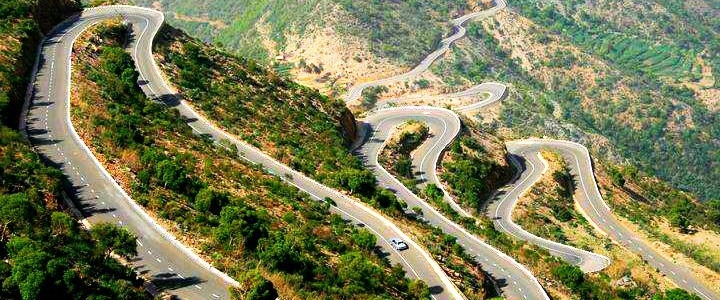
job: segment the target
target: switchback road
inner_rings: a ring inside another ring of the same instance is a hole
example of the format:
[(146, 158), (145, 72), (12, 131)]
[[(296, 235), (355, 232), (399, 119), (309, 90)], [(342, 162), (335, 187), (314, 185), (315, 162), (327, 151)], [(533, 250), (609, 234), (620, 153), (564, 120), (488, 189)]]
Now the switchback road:
[[(530, 295), (532, 299), (548, 298), (535, 278), (528, 270), (497, 250), (479, 240), (445, 217), (414, 194), (380, 165), (377, 157), (397, 126), (408, 120), (417, 120), (430, 126), (431, 135), (414, 153), (412, 160), (413, 171), (420, 179), (420, 187), (430, 182), (445, 190), (436, 173), (439, 157), (460, 130), (460, 119), (453, 111), (427, 106), (398, 106), (412, 100), (427, 100), (475, 97), (479, 94), (488, 94), (488, 99), (462, 107), (455, 108), (456, 111), (470, 114), (495, 103), (503, 98), (507, 92), (505, 85), (498, 83), (488, 83), (478, 85), (459, 93), (431, 96), (416, 96), (381, 100), (363, 121), (365, 137), (356, 143), (357, 153), (363, 160), (367, 167), (374, 171), (381, 185), (394, 190), (399, 197), (411, 205), (422, 209), (424, 217), (432, 224), (455, 236), (468, 252), (480, 254), (486, 261), (480, 261), (483, 268), (499, 281), (505, 297), (516, 299)], [(595, 183), (590, 157), (585, 146), (565, 141), (528, 140), (508, 143), (509, 152), (522, 157), (529, 163), (529, 168), (516, 176), (515, 184), (503, 188), (506, 193), (491, 203), (488, 213), (499, 230), (548, 250), (554, 255), (580, 267), (585, 272), (595, 272), (603, 269), (611, 263), (610, 259), (604, 256), (535, 236), (514, 223), (511, 214), (519, 197), (537, 182), (547, 166), (537, 164), (540, 160), (537, 155), (527, 155), (541, 146), (575, 154), (576, 166), (572, 168), (583, 183), (579, 188), (580, 196), (575, 198), (583, 212), (595, 226), (602, 232), (612, 231), (611, 238), (638, 254), (669, 277), (679, 286), (708, 300), (720, 298), (683, 268), (661, 257), (613, 219), (612, 213), (600, 196)], [(393, 83), (410, 79), (425, 71), (448, 50), (450, 45), (464, 35), (463, 23), (479, 16), (489, 16), (506, 6), (505, 0), (500, 0), (495, 7), (484, 14), (476, 13), (452, 21), (456, 32), (442, 41), (440, 47), (425, 58), (412, 70), (395, 76), (353, 86), (345, 97), (347, 102), (357, 101), (365, 88)], [(456, 212), (466, 217), (472, 216), (456, 203), (448, 193), (444, 192), (444, 199)], [(503, 284), (511, 281), (522, 288), (514, 290), (512, 285)], [(510, 157), (514, 164), (520, 164), (515, 157)], [(533, 149), (524, 151), (519, 145)]]
[[(111, 222), (127, 228), (138, 236), (138, 257), (131, 261), (138, 271), (150, 277), (156, 284), (172, 294), (187, 299), (229, 299), (227, 287), (239, 284), (235, 280), (211, 266), (157, 223), (120, 187), (77, 134), (70, 119), (70, 98), (72, 45), (83, 31), (104, 20), (121, 17), (132, 26), (132, 41), (128, 48), (139, 70), (141, 87), (148, 96), (155, 98), (178, 110), (195, 132), (211, 137), (220, 144), (230, 144), (236, 146), (240, 156), (249, 161), (260, 165), (318, 200), (329, 198), (336, 204), (330, 209), (356, 224), (363, 226), (378, 236), (378, 245), (391, 261), (401, 264), (411, 278), (421, 279), (429, 285), (435, 299), (464, 299), (462, 295), (426, 250), (380, 213), (363, 204), (321, 184), (277, 161), (262, 152), (218, 128), (198, 113), (173, 90), (164, 79), (152, 55), (152, 42), (164, 20), (162, 13), (150, 9), (128, 6), (105, 6), (84, 10), (82, 14), (63, 23), (47, 36), (40, 52), (34, 77), (31, 97), (23, 126), (36, 150), (65, 173), (72, 186), (70, 191), (90, 223)], [(392, 249), (388, 242), (391, 237), (401, 237), (411, 246), (403, 252)]]

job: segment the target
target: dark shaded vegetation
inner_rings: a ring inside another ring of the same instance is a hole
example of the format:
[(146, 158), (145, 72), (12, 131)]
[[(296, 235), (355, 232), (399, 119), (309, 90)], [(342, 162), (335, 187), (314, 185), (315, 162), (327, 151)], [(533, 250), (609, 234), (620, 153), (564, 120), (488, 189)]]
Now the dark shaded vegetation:
[[(427, 287), (418, 289), (416, 283), (406, 277), (401, 268), (391, 266), (388, 261), (374, 254), (374, 238), (336, 215), (329, 212), (330, 204), (314, 201), (295, 188), (285, 185), (279, 178), (266, 174), (256, 166), (241, 161), (237, 154), (215, 145), (207, 139), (194, 134), (177, 112), (145, 97), (131, 78), (138, 79), (128, 54), (115, 47), (120, 43), (104, 36), (94, 41), (103, 43), (81, 48), (77, 63), (81, 74), (89, 74), (90, 81), (80, 83), (79, 95), (83, 102), (73, 116), (80, 124), (89, 122), (96, 126), (76, 126), (98, 130), (85, 132), (96, 151), (119, 169), (113, 176), (127, 178), (132, 197), (159, 216), (172, 223), (179, 236), (186, 236), (186, 242), (199, 241), (196, 246), (210, 255), (215, 265), (239, 279), (241, 284), (237, 296), (267, 299), (276, 297), (279, 285), (302, 298), (324, 297), (350, 299), (384, 298), (427, 299)], [(345, 184), (356, 189), (358, 193), (375, 194), (374, 176), (352, 173)], [(265, 82), (261, 75), (255, 74), (257, 82)], [(108, 32), (102, 28), (94, 33), (102, 35)], [(184, 50), (193, 51), (191, 45)]]
[(364, 89), (362, 92), (362, 106), (367, 109), (373, 108), (379, 99), (380, 95), (388, 91), (388, 88), (385, 86), (375, 86)]
[(132, 269), (124, 266), (117, 260), (108, 255), (112, 252), (126, 258), (135, 256), (135, 239), (128, 231), (109, 224), (98, 224), (89, 232), (80, 227), (77, 221), (69, 214), (62, 197), (62, 174), (57, 169), (45, 166), (39, 157), (18, 133), (4, 126), (0, 126), (0, 257), (0, 279), (3, 283), (0, 289), (0, 298), (9, 299), (149, 299), (142, 289), (142, 280), (138, 280)]

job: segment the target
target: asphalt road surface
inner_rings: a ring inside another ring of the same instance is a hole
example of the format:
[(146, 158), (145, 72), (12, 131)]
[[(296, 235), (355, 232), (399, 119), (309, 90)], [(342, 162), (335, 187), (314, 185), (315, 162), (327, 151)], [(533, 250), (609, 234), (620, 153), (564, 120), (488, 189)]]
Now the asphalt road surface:
[[(428, 125), (432, 134), (415, 153), (414, 162), (415, 169), (423, 173), (421, 165), (431, 167), (434, 175), (434, 169), (440, 154), (459, 132), (461, 124), (459, 119), (455, 113), (446, 109), (421, 106), (411, 106), (380, 110), (363, 120), (367, 136), (365, 142), (356, 151), (366, 166), (374, 172), (378, 179), (379, 185), (394, 191), (396, 195), (411, 207), (416, 207), (422, 209), (422, 217), (432, 225), (457, 238), (457, 242), (469, 253), (475, 256), (476, 261), (481, 264), (482, 268), (492, 276), (501, 290), (504, 297), (508, 299), (549, 299), (543, 288), (529, 270), (511, 258), (481, 240), (461, 226), (445, 217), (438, 211), (416, 195), (390, 174), (378, 163), (378, 157), (387, 139), (391, 137), (396, 127), (408, 120), (414, 120), (423, 122)], [(463, 210), (453, 201), (449, 201), (453, 208)], [(427, 164), (417, 163), (416, 157)]]
[[(381, 185), (395, 191), (398, 196), (409, 204), (422, 209), (425, 217), (433, 224), (454, 235), (469, 252), (483, 254), (487, 262), (480, 261), (484, 269), (501, 282), (507, 282), (511, 275), (524, 289), (514, 290), (509, 284), (502, 287), (503, 295), (509, 298), (527, 297), (528, 290), (535, 293), (531, 298), (548, 297), (529, 271), (495, 249), (479, 240), (474, 241), (468, 232), (452, 232), (459, 227), (420, 199), (389, 173), (378, 163), (377, 156), (396, 127), (408, 120), (422, 121), (430, 127), (431, 137), (413, 152), (413, 170), (420, 180), (420, 188), (429, 183), (434, 183), (444, 191), (444, 199), (456, 211), (467, 218), (472, 216), (460, 207), (444, 189), (436, 174), (439, 157), (460, 130), (460, 120), (454, 112), (433, 107), (408, 106), (396, 107), (412, 100), (437, 100), (476, 96), (480, 93), (490, 95), (487, 99), (463, 107), (455, 108), (456, 111), (471, 114), (501, 100), (507, 93), (506, 86), (500, 83), (483, 83), (458, 93), (430, 96), (415, 96), (380, 100), (364, 121), (364, 131), (367, 136), (356, 143), (357, 153), (368, 167), (375, 172)], [(603, 269), (611, 263), (610, 259), (604, 256), (538, 237), (526, 231), (512, 221), (511, 214), (519, 197), (537, 182), (547, 167), (537, 153), (537, 148), (542, 146), (562, 151), (573, 155), (576, 165), (573, 169), (582, 183), (578, 190), (577, 200), (583, 212), (598, 230), (607, 234), (613, 239), (639, 255), (681, 287), (706, 299), (720, 299), (718, 295), (692, 276), (685, 268), (671, 262), (653, 251), (645, 242), (641, 241), (614, 219), (611, 211), (602, 199), (595, 184), (590, 157), (585, 146), (565, 141), (539, 140), (526, 140), (508, 143), (508, 150), (515, 155), (511, 159), (517, 167), (523, 167), (516, 157), (523, 157), (528, 166), (515, 177), (515, 183), (504, 188), (495, 194), (504, 193), (488, 206), (488, 215), (493, 218), (497, 229), (518, 238), (549, 250), (552, 254), (580, 267), (585, 272), (595, 272)], [(501, 0), (496, 7), (483, 13), (471, 14), (452, 21), (456, 32), (442, 41), (440, 47), (429, 55), (411, 71), (381, 80), (359, 84), (351, 88), (346, 96), (346, 102), (357, 101), (365, 88), (388, 84), (409, 79), (422, 73), (435, 61), (448, 51), (451, 44), (464, 35), (463, 22), (482, 16), (490, 16), (507, 5)], [(499, 273), (497, 267), (501, 263), (507, 264)]]
[[(46, 39), (42, 47), (24, 125), (29, 138), (40, 154), (63, 171), (69, 179), (71, 193), (90, 223), (111, 222), (127, 228), (138, 236), (138, 256), (133, 261), (139, 272), (150, 277), (157, 287), (183, 299), (228, 299), (228, 286), (237, 285), (235, 280), (215, 269), (178, 241), (157, 223), (125, 193), (98, 161), (76, 133), (70, 120), (69, 97), (70, 93), (71, 53), (73, 43), (84, 30), (104, 20), (121, 17), (131, 25), (132, 38), (128, 48), (134, 59), (140, 75), (139, 83), (146, 94), (176, 109), (189, 120), (188, 124), (197, 133), (209, 136), (221, 145), (237, 147), (239, 155), (248, 161), (262, 165), (268, 172), (276, 175), (318, 200), (329, 198), (336, 204), (331, 210), (354, 223), (366, 228), (378, 236), (379, 251), (384, 252), (391, 261), (401, 264), (411, 278), (421, 279), (429, 285), (434, 299), (460, 299), (464, 297), (432, 258), (428, 252), (386, 218), (372, 209), (291, 169), (213, 125), (181, 99), (164, 79), (152, 56), (152, 41), (164, 20), (162, 13), (149, 9), (127, 6), (107, 6), (85, 10), (81, 15), (58, 26)], [(388, 242), (391, 237), (401, 237), (411, 247), (404, 251), (395, 251)]]
[[(671, 260), (654, 250), (653, 246), (645, 241), (636, 237), (634, 233), (622, 225), (613, 215), (612, 211), (602, 198), (595, 181), (591, 158), (586, 147), (577, 143), (559, 140), (539, 139), (528, 139), (507, 143), (508, 151), (512, 154), (522, 158), (525, 164), (523, 174), (515, 186), (518, 190), (530, 188), (531, 184), (527, 184), (522, 181), (535, 181), (547, 169), (547, 165), (540, 159), (539, 150), (544, 149), (556, 150), (561, 153), (567, 162), (573, 175), (577, 178), (578, 185), (576, 190), (575, 199), (583, 213), (592, 225), (598, 230), (629, 250), (639, 255), (650, 265), (656, 268), (678, 286), (707, 300), (715, 300), (720, 299), (720, 294), (710, 288), (685, 267)], [(506, 218), (507, 214), (503, 213), (500, 218)], [(514, 197), (512, 190), (508, 197)]]
[(493, 15), (507, 6), (506, 0), (496, 0), (496, 5), (489, 9), (465, 15), (450, 21), (453, 26), (453, 34), (445, 38), (441, 41), (439, 46), (436, 50), (429, 54), (417, 65), (411, 70), (404, 73), (370, 82), (362, 83), (355, 85), (350, 88), (345, 96), (346, 103), (352, 103), (360, 99), (363, 91), (367, 88), (384, 85), (406, 80), (416, 76), (424, 72), (439, 58), (447, 52), (455, 41), (465, 36), (467, 30), (462, 26), (468, 21), (488, 17)]
[[(503, 188), (503, 193), (499, 196), (497, 201), (493, 201), (488, 207), (488, 216), (492, 218), (496, 227), (499, 230), (508, 233), (517, 238), (531, 243), (546, 249), (552, 254), (559, 257), (572, 264), (579, 266), (583, 271), (587, 273), (599, 271), (607, 267), (611, 263), (610, 259), (604, 256), (539, 237), (523, 229), (512, 220), (512, 212), (521, 196), (538, 182), (547, 169), (546, 162), (536, 155), (527, 155), (523, 152), (514, 153), (510, 153), (524, 157), (529, 164), (528, 172), (522, 172), (516, 173), (520, 177), (513, 180), (514, 184)], [(521, 164), (515, 156), (511, 156), (511, 160), (518, 170), (522, 171)]]

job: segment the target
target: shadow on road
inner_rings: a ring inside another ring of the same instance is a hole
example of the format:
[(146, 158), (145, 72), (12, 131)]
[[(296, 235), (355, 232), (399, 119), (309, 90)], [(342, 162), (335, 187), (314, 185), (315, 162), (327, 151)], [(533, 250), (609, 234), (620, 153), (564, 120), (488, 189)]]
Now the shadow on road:
[(434, 295), (440, 294), (445, 290), (440, 286), (431, 286), (433, 287), (429, 287), (430, 293)]
[(155, 285), (155, 287), (162, 291), (163, 290), (174, 290), (202, 283), (203, 281), (196, 277), (190, 277), (180, 278), (177, 274), (173, 273), (162, 273), (151, 276), (150, 282)]

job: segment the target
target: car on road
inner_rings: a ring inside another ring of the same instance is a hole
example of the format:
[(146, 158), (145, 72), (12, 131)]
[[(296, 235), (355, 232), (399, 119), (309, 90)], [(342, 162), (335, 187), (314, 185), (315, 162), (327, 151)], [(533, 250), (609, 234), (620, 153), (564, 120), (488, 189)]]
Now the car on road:
[(395, 249), (398, 250), (404, 250), (408, 249), (408, 245), (405, 242), (398, 238), (391, 238), (390, 241), (391, 246)]

